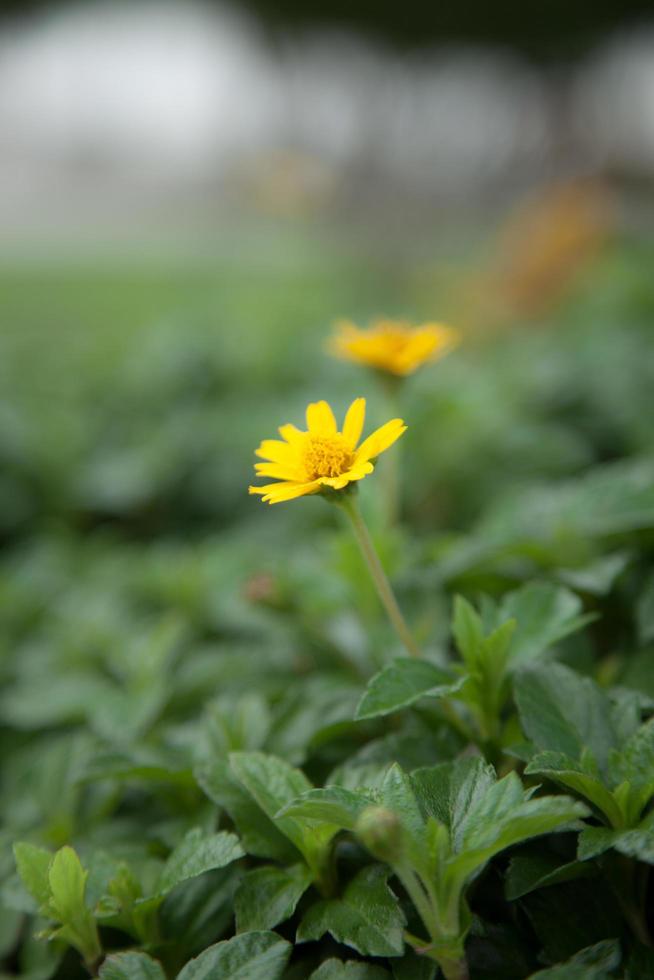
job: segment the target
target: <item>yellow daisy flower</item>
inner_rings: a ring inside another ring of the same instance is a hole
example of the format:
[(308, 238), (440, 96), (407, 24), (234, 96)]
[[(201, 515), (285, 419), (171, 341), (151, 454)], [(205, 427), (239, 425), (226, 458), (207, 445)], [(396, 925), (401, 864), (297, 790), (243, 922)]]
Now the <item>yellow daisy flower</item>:
[(250, 486), (249, 493), (262, 495), (264, 501), (272, 504), (319, 492), (324, 488), (340, 490), (352, 482), (360, 480), (373, 471), (373, 460), (392, 445), (407, 429), (402, 419), (393, 419), (382, 426), (365, 439), (357, 448), (363, 430), (365, 415), (365, 398), (356, 398), (346, 413), (342, 431), (338, 431), (337, 425), (332, 409), (325, 400), (308, 405), (306, 412), (307, 432), (302, 431), (291, 424), (281, 426), (279, 430), (282, 440), (269, 439), (262, 442), (255, 453), (266, 462), (254, 464), (257, 475), (275, 478), (278, 482), (259, 487)]
[(406, 321), (380, 319), (372, 323), (366, 331), (349, 321), (341, 321), (336, 325), (337, 333), (331, 343), (331, 352), (344, 359), (354, 361), (396, 376), (407, 376), (429, 361), (436, 361), (444, 356), (460, 343), (460, 334), (458, 330), (440, 323), (426, 323), (414, 326)]

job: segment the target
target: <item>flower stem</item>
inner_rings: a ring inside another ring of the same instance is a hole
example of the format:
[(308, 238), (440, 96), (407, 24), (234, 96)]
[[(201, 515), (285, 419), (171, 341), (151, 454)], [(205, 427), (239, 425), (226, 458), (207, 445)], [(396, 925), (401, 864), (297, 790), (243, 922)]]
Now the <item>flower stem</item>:
[(351, 493), (339, 494), (338, 503), (342, 506), (349, 518), (362, 553), (366, 561), (381, 601), (397, 634), (411, 657), (420, 657), (421, 653), (406, 623), (381, 563), (367, 527), (364, 521), (355, 498)]

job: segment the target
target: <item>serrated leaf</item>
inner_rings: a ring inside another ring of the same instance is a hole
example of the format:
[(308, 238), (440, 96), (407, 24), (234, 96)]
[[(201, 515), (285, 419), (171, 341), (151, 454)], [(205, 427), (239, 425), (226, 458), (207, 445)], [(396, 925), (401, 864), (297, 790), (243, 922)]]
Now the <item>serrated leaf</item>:
[(453, 846), (456, 851), (460, 847), (462, 835), (469, 810), (483, 797), (496, 780), (495, 770), (480, 757), (471, 757), (415, 770), (411, 777), (412, 784), (424, 815), (429, 816), (446, 825), (450, 831)]
[(228, 762), (221, 760), (215, 760), (210, 764), (201, 765), (195, 773), (198, 784), (211, 800), (226, 810), (237, 828), (242, 844), (247, 852), (256, 856), (280, 861), (284, 863), (297, 861), (299, 854), (297, 850), (229, 770)]
[(110, 955), (104, 961), (99, 971), (100, 980), (166, 980), (166, 976), (159, 962), (142, 952), (124, 952)]
[(272, 929), (292, 916), (299, 900), (312, 882), (311, 874), (305, 865), (298, 864), (288, 868), (280, 868), (272, 866), (259, 868), (249, 872), (244, 876), (235, 894), (234, 902), (237, 928), (238, 932)]
[(399, 658), (374, 676), (369, 682), (356, 710), (355, 718), (359, 720), (383, 716), (409, 706), (425, 696), (438, 697), (446, 696), (457, 690), (463, 682), (454, 678), (450, 672), (426, 661), (412, 658)]
[(51, 892), (48, 872), (54, 854), (28, 842), (17, 842), (13, 848), (16, 865), (20, 877), (25, 888), (35, 901), (38, 907), (45, 905), (50, 897)]
[(359, 872), (347, 886), (341, 898), (320, 901), (309, 909), (298, 928), (297, 939), (299, 943), (320, 939), (327, 931), (338, 941), (356, 950), (363, 955), (378, 956), (397, 956), (402, 954), (404, 948), (403, 937), (404, 917), (397, 900), (386, 884), (390, 870), (379, 865), (372, 865)]
[(191, 829), (170, 855), (162, 871), (158, 886), (158, 894), (165, 895), (181, 882), (211, 870), (221, 868), (244, 856), (244, 852), (236, 835), (225, 831), (206, 836), (200, 828)]
[(311, 789), (282, 808), (276, 816), (280, 817), (287, 816), (299, 817), (319, 823), (327, 823), (342, 829), (353, 830), (360, 814), (369, 806), (375, 802), (375, 798), (365, 790), (355, 791), (336, 786), (327, 786), (322, 789)]
[(550, 779), (584, 797), (598, 808), (606, 817), (611, 824), (618, 825), (622, 822), (621, 810), (611, 792), (596, 775), (586, 770), (582, 762), (577, 762), (561, 753), (553, 752), (536, 753), (525, 769), (525, 775), (545, 775)]
[(338, 827), (326, 824), (308, 826), (299, 818), (280, 814), (285, 805), (312, 788), (311, 784), (300, 770), (293, 767), (283, 760), (263, 753), (232, 753), (229, 758), (232, 772), (278, 829), (298, 848), (314, 871), (321, 862), (321, 857), (334, 834), (338, 831)]
[(614, 848), (626, 856), (635, 858), (647, 864), (654, 864), (654, 813), (649, 813), (638, 827), (625, 830), (616, 830), (608, 828), (592, 827), (587, 828), (580, 834), (578, 844), (578, 858), (583, 861), (597, 856), (610, 848)]
[(282, 975), (292, 950), (291, 945), (275, 933), (267, 931), (256, 931), (242, 934), (211, 946), (186, 965), (177, 976), (177, 980), (248, 980), (278, 980)]
[(421, 861), (421, 854), (424, 850), (424, 840), (425, 820), (420, 808), (411, 779), (398, 765), (394, 764), (388, 771), (380, 789), (380, 798), (382, 805), (395, 813), (400, 819), (401, 824), (410, 842), (412, 851), (412, 857), (414, 864)]
[(510, 773), (487, 790), (483, 797), (477, 798), (467, 813), (462, 828), (460, 843), (460, 852), (450, 865), (459, 875), (466, 876), (481, 867), (493, 856), (511, 846), (529, 838), (562, 829), (575, 820), (588, 815), (587, 806), (568, 797), (550, 797), (528, 798), (517, 775)]
[(334, 958), (330, 958), (322, 963), (317, 969), (310, 974), (309, 980), (389, 980), (390, 976), (387, 970), (379, 966), (359, 961), (344, 961)]
[(500, 606), (499, 616), (503, 619), (513, 618), (518, 622), (511, 646), (510, 658), (512, 666), (516, 667), (536, 659), (544, 652), (566, 636), (580, 629), (596, 617), (581, 614), (582, 604), (578, 596), (565, 587), (543, 582), (531, 582), (506, 596)]
[(514, 684), (514, 693), (523, 729), (528, 737), (539, 749), (560, 752), (575, 760), (580, 759), (585, 749), (589, 748), (602, 770), (606, 767), (609, 752), (616, 746), (616, 737), (611, 722), (611, 708), (607, 696), (590, 678), (582, 677), (561, 664), (551, 663), (547, 665), (532, 665), (518, 672)]
[(637, 785), (654, 787), (654, 717), (638, 728), (622, 747), (619, 752), (613, 752), (610, 759), (610, 772), (616, 783), (625, 780)]

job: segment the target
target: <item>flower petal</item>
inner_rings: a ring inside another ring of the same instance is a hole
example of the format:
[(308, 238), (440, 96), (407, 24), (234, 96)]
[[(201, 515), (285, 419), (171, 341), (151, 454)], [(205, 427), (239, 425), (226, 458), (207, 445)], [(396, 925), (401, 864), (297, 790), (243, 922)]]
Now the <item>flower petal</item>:
[(292, 424), (288, 423), (279, 427), (278, 431), (284, 440), (290, 445), (295, 446), (303, 440), (306, 434)]
[(365, 418), (366, 402), (365, 398), (357, 398), (352, 403), (347, 411), (343, 426), (342, 434), (347, 443), (354, 449), (360, 439), (364, 424)]
[(271, 477), (282, 480), (289, 480), (295, 482), (303, 482), (305, 479), (305, 474), (297, 465), (281, 463), (270, 462), (255, 464), (255, 470), (258, 476), (264, 476)]
[(300, 496), (313, 493), (320, 489), (318, 481), (314, 481), (302, 483), (301, 482), (285, 482), (270, 484), (263, 487), (249, 487), (249, 494), (261, 494), (263, 497), (263, 501), (272, 504), (294, 499)]
[(262, 441), (259, 447), (255, 451), (255, 455), (271, 462), (285, 463), (289, 463), (297, 458), (294, 448), (287, 443), (280, 440), (267, 439)]
[(315, 435), (334, 435), (337, 431), (337, 427), (335, 418), (332, 409), (325, 400), (309, 404), (306, 411), (306, 419), (308, 428), (311, 433)]
[(374, 432), (364, 441), (356, 452), (355, 457), (355, 464), (373, 459), (391, 446), (403, 433), (407, 428), (402, 419), (392, 419)]

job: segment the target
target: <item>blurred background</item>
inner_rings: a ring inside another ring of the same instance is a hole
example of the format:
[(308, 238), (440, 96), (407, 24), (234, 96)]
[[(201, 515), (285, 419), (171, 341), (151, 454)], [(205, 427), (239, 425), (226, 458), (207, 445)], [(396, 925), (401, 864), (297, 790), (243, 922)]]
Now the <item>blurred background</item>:
[(364, 321), (379, 314), (451, 321), (465, 332), (461, 350), (407, 384), (403, 413), (413, 421), (406, 443), (405, 513), (430, 531), (464, 530), (509, 489), (583, 473), (588, 466), (651, 449), (651, 348), (654, 143), (654, 22), (644, 0), (546, 4), (528, 12), (511, 0), (392, 4), (388, 2), (209, 2), (154, 0), (21, 3), (2, 4), (0, 34), (0, 530), (9, 557), (35, 542), (70, 539), (81, 547), (109, 534), (127, 542), (192, 540), (245, 527), (243, 543), (327, 519), (310, 503), (270, 514), (246, 494), (254, 446), (281, 421), (299, 421), (306, 401), (329, 396), (341, 410), (356, 393), (370, 397), (371, 425), (389, 412), (374, 378), (325, 357), (324, 345), (335, 317)]

